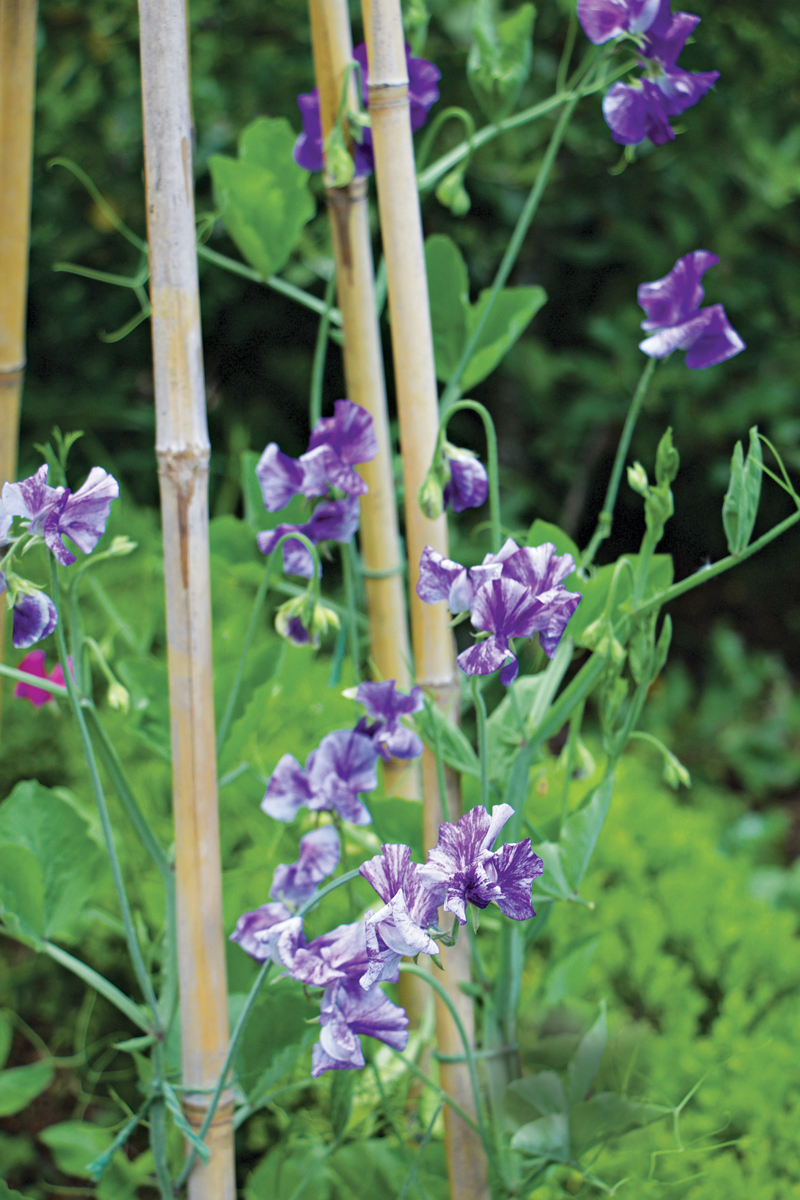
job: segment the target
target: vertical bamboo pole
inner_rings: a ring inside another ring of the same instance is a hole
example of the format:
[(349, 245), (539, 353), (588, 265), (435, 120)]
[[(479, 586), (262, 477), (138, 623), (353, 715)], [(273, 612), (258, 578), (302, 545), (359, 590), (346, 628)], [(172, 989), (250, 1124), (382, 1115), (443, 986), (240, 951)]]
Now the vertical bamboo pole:
[[(418, 682), (434, 693), (438, 702), (449, 709), (457, 702), (458, 688), (453, 641), (446, 604), (426, 605), (415, 595), (420, 558), (426, 543), (447, 554), (446, 518), (429, 521), (418, 506), (417, 495), (433, 455), (438, 429), (438, 402), (420, 213), (409, 115), (408, 88), (400, 0), (361, 0), (369, 66), (369, 99), (380, 215), (387, 274), (396, 387), (405, 488), (406, 539), (409, 567), (411, 631)], [(485, 1153), (479, 1138), (447, 1108), (445, 1112), (448, 1171), (453, 1200), (484, 1200), (489, 1196)], [(460, 939), (455, 948), (443, 953), (444, 983), (471, 1037), (473, 1030), (472, 1002), (458, 986), (470, 977), (468, 939)], [(441, 816), (435, 766), (430, 753), (423, 756), (423, 790), (426, 845), (435, 845)], [(475, 1110), (465, 1064), (441, 1062), (441, 1084), (469, 1113)], [(437, 1000), (437, 1041), (441, 1054), (462, 1055), (460, 1040), (446, 1007)], [(456, 820), (461, 806), (454, 780), (447, 815)]]
[[(361, 502), (360, 542), (363, 561), (372, 657), (380, 678), (395, 679), (399, 688), (407, 691), (411, 682), (409, 641), (395, 497), (381, 342), (375, 300), (374, 275), (367, 205), (367, 181), (357, 177), (346, 187), (326, 189), (336, 267), (337, 297), (343, 320), (343, 354), (348, 398), (371, 413), (380, 450), (375, 459), (359, 468), (370, 490)], [(346, 71), (353, 58), (349, 15), (346, 0), (309, 0), (315, 73), (319, 95), (323, 137), (327, 136), (334, 124), (341, 97)], [(414, 798), (419, 796), (418, 773), (406, 764), (395, 762), (385, 767), (384, 777), (386, 793)], [(353, 107), (357, 94), (355, 77), (351, 77), (349, 88)]]
[[(30, 220), (30, 200), (34, 114), (37, 0), (0, 0), (0, 483), (14, 479), (16, 473), (20, 407), (25, 365), (25, 336)], [(0, 662), (4, 656), (6, 607), (0, 603)]]
[[(228, 1042), (227, 988), (223, 932), (212, 677), (207, 483), (210, 450), (206, 417), (195, 238), (187, 18), (184, 0), (139, 0), (146, 180), (156, 406), (156, 452), (159, 469), (164, 539), (176, 861), (176, 885), (183, 1069), (185, 1115), (199, 1129), (224, 1060)], [(225, 1091), (205, 1140), (213, 1153), (207, 1166), (198, 1161), (188, 1179), (189, 1200), (235, 1200), (232, 1115), (233, 1095)]]

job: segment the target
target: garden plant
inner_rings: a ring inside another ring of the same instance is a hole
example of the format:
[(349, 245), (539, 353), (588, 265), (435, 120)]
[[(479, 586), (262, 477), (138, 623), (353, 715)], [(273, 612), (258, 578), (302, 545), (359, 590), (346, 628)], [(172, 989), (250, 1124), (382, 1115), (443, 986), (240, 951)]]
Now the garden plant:
[[(539, 1002), (554, 1009), (589, 974), (601, 934), (645, 947), (636, 912), (650, 912), (652, 879), (631, 857), (616, 864), (630, 891), (625, 914), (595, 905), (594, 871), (612, 872), (603, 841), (617, 814), (645, 840), (641, 809), (666, 805), (653, 762), (673, 790), (690, 786), (689, 772), (647, 715), (648, 695), (661, 696), (673, 629), (669, 603), (735, 568), (800, 523), (800, 500), (779, 448), (754, 425), (738, 431), (720, 516), (728, 553), (677, 579), (664, 542), (681, 458), (668, 426), (648, 462), (634, 456), (636, 425), (662, 370), (722, 373), (747, 347), (720, 302), (702, 303), (722, 261), (712, 245), (687, 245), (638, 288), (640, 364), (595, 529), (582, 545), (552, 521), (507, 519), (493, 413), (471, 395), (514, 348), (549, 299), (539, 283), (509, 285), (573, 124), (598, 105), (627, 171), (672, 143), (723, 76), (678, 65), (700, 19), (661, 0), (581, 0), (563, 16), (563, 45), (550, 97), (519, 107), (532, 66), (533, 4), (505, 12), (476, 0), (466, 69), (472, 107), (440, 103), (441, 69), (425, 57), (429, 15), (422, 0), (362, 0), (363, 43), (354, 46), (345, 0), (309, 0), (315, 88), (297, 96), (298, 121), (259, 115), (238, 132), (238, 153), (209, 156), (214, 209), (195, 215), (186, 9), (179, 0), (139, 0), (147, 240), (130, 228), (76, 161), (57, 159), (140, 260), (133, 276), (68, 262), (60, 271), (133, 292), (140, 308), (117, 332), (122, 338), (150, 321), (163, 543), (105, 465), (74, 468), (83, 433), (54, 430), (35, 471), (19, 479), (15, 467), (22, 374), (31, 127), (11, 120), (12, 89), (30, 115), (36, 9), (0, 0), (0, 159), (11, 183), (0, 202), (5, 299), (0, 310), (0, 587), (9, 619), (2, 675), (14, 682), (15, 713), (60, 715), (86, 794), (24, 778), (0, 806), (0, 928), (7, 943), (81, 982), (88, 1004), (73, 1058), (55, 1057), (18, 1013), (0, 1013), (0, 1052), (22, 1031), (42, 1053), (0, 1073), (0, 1117), (16, 1117), (49, 1094), (58, 1065), (83, 1064), (94, 1002), (116, 1015), (109, 1051), (133, 1065), (94, 1118), (91, 1088), (78, 1118), (48, 1123), (37, 1135), (81, 1195), (234, 1198), (238, 1186), (249, 1200), (344, 1200), (367, 1195), (478, 1200), (692, 1186), (679, 1175), (660, 1180), (660, 1155), (684, 1152), (680, 1126), (706, 1075), (671, 1093), (667, 1068), (657, 1069), (660, 1092), (634, 1076), (634, 1037), (623, 1079), (608, 1076), (609, 1022), (604, 1000), (531, 1054), (529, 986), (545, 938), (561, 947)], [(209, 457), (197, 262), (277, 291), (319, 323), (309, 357), (308, 445), (294, 456), (276, 439), (235, 456), (242, 511), (208, 521)], [(438, 231), (423, 239), (420, 200), (431, 193), (456, 222), (470, 210), (469, 169), (477, 150), (529, 125), (548, 131), (490, 285), (476, 294), (456, 238)], [(322, 295), (285, 277), (320, 200), (327, 209), (331, 266)], [(675, 1136), (638, 1180), (615, 1174), (618, 1148), (658, 1125)], [(602, 566), (623, 488), (642, 506), (643, 536)], [(791, 513), (754, 537), (764, 476), (790, 499)], [(29, 1162), (0, 1140), (0, 1200)], [(479, 420), (482, 453), (451, 442), (466, 413)], [(471, 542), (456, 531), (460, 562), (450, 548), (448, 514), (473, 518)], [(342, 347), (343, 395), (326, 386), (328, 361)], [(774, 912), (775, 943), (797, 955), (789, 924)], [(703, 1150), (737, 1145), (739, 1135), (720, 1126)], [(222, 226), (239, 257), (209, 245)], [(391, 344), (391, 386), (388, 399), (383, 351)], [(686, 848), (684, 872), (701, 871)]]

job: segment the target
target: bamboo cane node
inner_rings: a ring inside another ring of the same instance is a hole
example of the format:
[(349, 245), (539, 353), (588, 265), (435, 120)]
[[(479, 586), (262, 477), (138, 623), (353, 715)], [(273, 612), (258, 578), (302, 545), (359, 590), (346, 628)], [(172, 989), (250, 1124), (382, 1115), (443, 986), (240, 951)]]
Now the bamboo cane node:
[(210, 460), (210, 448), (207, 444), (189, 445), (182, 449), (166, 448), (155, 448), (159, 474), (169, 478), (175, 485), (181, 494), (191, 499), (198, 475), (205, 473), (208, 469)]
[[(194, 1130), (199, 1130), (204, 1123), (211, 1101), (211, 1095), (206, 1095), (202, 1093), (191, 1093), (183, 1097), (182, 1106), (185, 1117)], [(234, 1093), (232, 1089), (226, 1089), (221, 1095), (208, 1129), (230, 1123), (235, 1104)]]
[(397, 109), (408, 106), (408, 81), (403, 82), (369, 83), (368, 88), (370, 110), (377, 110)]

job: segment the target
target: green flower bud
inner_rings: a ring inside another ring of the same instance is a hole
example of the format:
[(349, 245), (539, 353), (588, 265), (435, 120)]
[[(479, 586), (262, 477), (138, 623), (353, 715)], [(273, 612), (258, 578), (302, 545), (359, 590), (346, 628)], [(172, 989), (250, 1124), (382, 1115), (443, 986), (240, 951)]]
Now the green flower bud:
[(325, 173), (325, 182), (328, 187), (346, 187), (351, 181), (355, 173), (355, 165), (346, 145), (341, 125), (334, 125), (324, 143)]
[(428, 519), (433, 520), (441, 516), (444, 510), (443, 487), (439, 477), (440, 472), (435, 464), (429, 471), (418, 492), (418, 501), (423, 512)]
[(637, 461), (633, 466), (629, 466), (627, 470), (628, 480), (629, 486), (635, 491), (644, 497), (648, 497), (649, 485), (647, 473), (641, 463)]
[(657, 484), (666, 486), (674, 480), (678, 472), (680, 461), (679, 453), (672, 445), (672, 430), (670, 426), (660, 440), (657, 450), (655, 470)]

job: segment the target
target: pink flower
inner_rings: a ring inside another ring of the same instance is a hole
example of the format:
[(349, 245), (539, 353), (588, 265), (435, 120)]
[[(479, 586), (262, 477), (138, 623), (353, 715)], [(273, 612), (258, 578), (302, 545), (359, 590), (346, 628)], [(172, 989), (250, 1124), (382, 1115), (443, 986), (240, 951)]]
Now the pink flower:
[[(46, 655), (44, 650), (36, 650), (30, 652), (19, 664), (18, 669), (29, 674), (34, 675), (58, 685), (65, 687), (65, 680), (60, 663), (55, 665), (52, 671), (48, 676), (45, 669)], [(15, 698), (23, 698), (29, 700), (35, 707), (39, 708), (54, 698), (52, 694), (30, 683), (20, 682), (15, 686), (13, 694)], [(72, 660), (69, 659), (70, 668), (72, 671)]]

